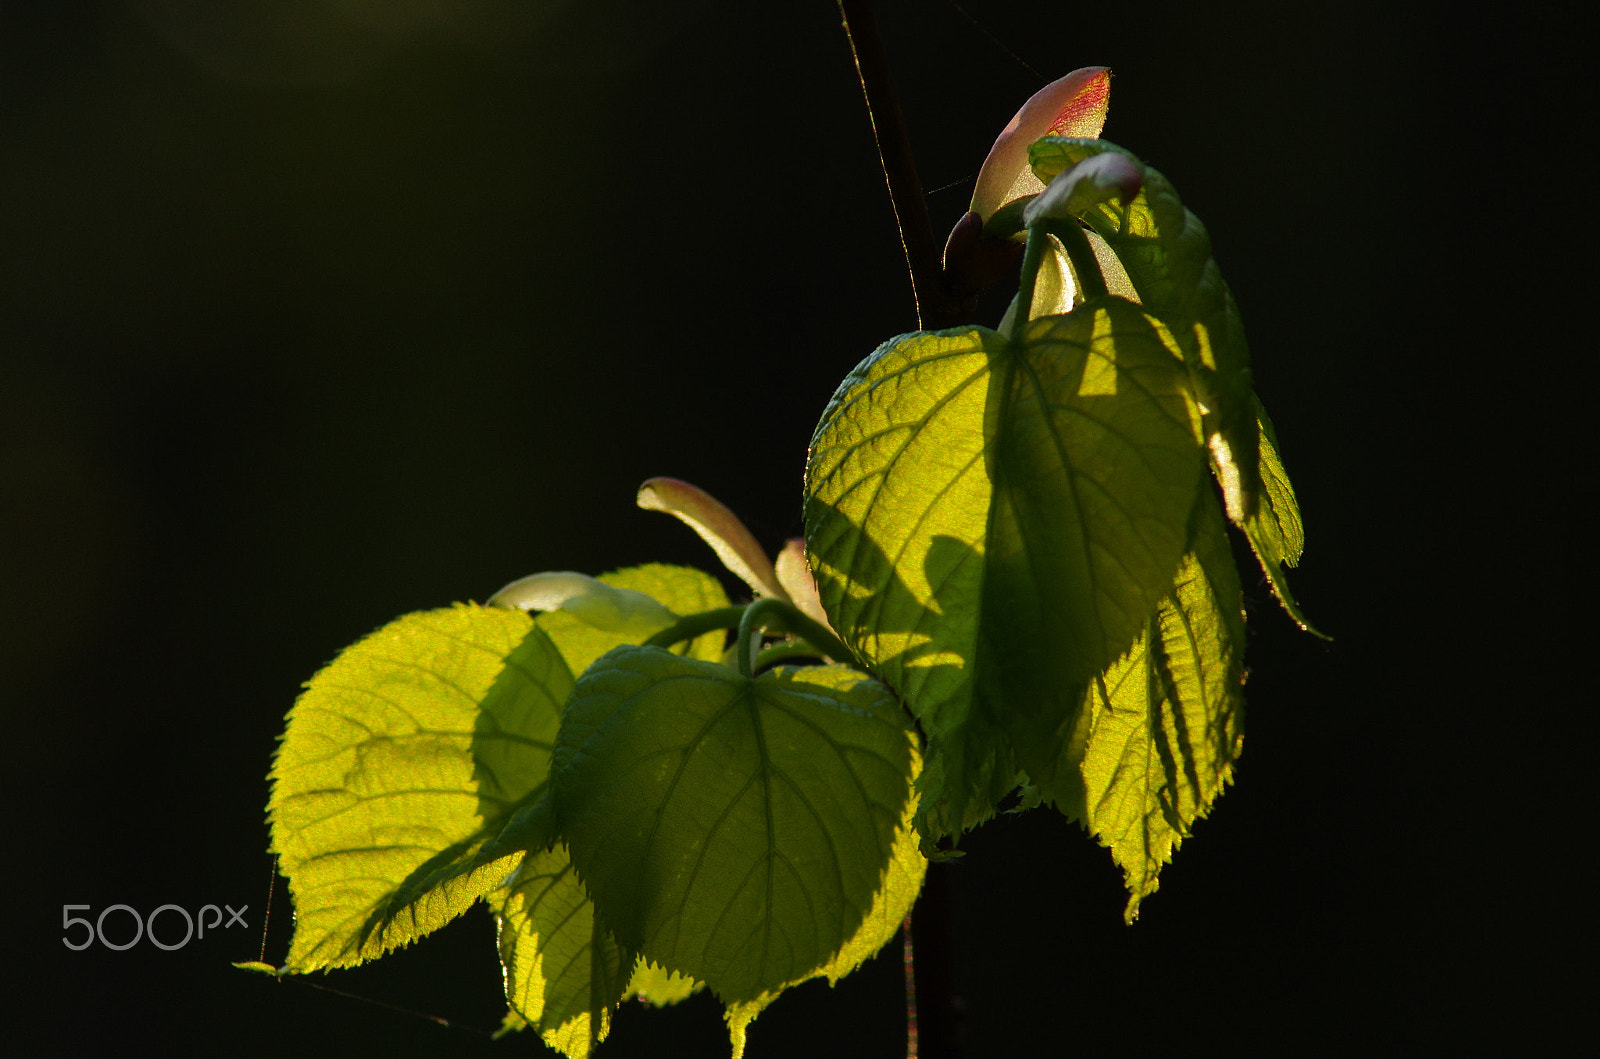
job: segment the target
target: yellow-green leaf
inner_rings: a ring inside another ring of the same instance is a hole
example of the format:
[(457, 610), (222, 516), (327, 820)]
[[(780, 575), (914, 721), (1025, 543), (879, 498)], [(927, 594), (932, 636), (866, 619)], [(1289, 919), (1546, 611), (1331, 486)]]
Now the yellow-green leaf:
[(1198, 414), (1179, 355), (1165, 329), (1123, 298), (1092, 298), (1071, 314), (1033, 319), (1017, 341), (982, 328), (905, 336), (881, 348), (841, 384), (814, 437), (807, 482), (806, 535), (822, 601), (839, 635), (905, 700), (929, 738), (929, 756), (920, 786), (923, 831), (932, 837), (974, 826), (1019, 782), (1019, 768), (1047, 772), (1059, 757), (1061, 733), (1071, 728), (1089, 683), (1132, 645), (1156, 601), (1167, 592), (1185, 546), (1188, 514), (1205, 476)]
[(1304, 532), (1296, 497), (1279, 454), (1277, 437), (1271, 420), (1257, 401), (1256, 412), (1259, 428), (1261, 495), (1257, 511), (1243, 523), (1243, 529), (1275, 595), (1290, 617), (1304, 629), (1319, 637), (1327, 638), (1307, 621), (1289, 585), (1285, 568), (1296, 566), (1304, 546)]
[(498, 940), (507, 1000), (512, 1011), (538, 1030), (545, 1042), (571, 1059), (584, 1059), (608, 1033), (612, 1008), (622, 999), (634, 958), (617, 944), (594, 914), (594, 909), (573, 868), (564, 846), (528, 852), (498, 908)]
[(1222, 517), (1208, 492), (1197, 507), (1190, 552), (1184, 557), (1170, 595), (1159, 603), (1138, 642), (1091, 688), (1089, 733), (1081, 764), (1082, 802), (1059, 787), (1051, 792), (1064, 812), (1077, 817), (1110, 848), (1125, 877), (1130, 896), (1126, 916), (1131, 923), (1143, 898), (1157, 890), (1159, 871), (1230, 780), (1242, 743), (1244, 629), (1241, 596)]
[[(603, 573), (597, 580), (614, 587), (640, 592), (652, 597), (676, 614), (682, 616), (728, 606), (728, 598), (720, 583), (712, 576), (695, 568), (654, 563)], [(581, 675), (593, 661), (614, 647), (642, 641), (643, 637), (612, 629), (598, 628), (565, 609), (538, 614), (536, 624), (547, 633), (560, 650), (573, 675)], [(691, 657), (714, 661), (721, 658), (726, 634), (720, 630), (699, 637), (675, 648)]]
[(1198, 217), (1186, 208), (1166, 177), (1114, 144), (1096, 139), (1045, 137), (1028, 149), (1033, 172), (1044, 184), (1094, 155), (1116, 152), (1138, 167), (1143, 187), (1131, 203), (1099, 202), (1084, 212), (1082, 220), (1111, 247), (1135, 290), (1141, 305), (1170, 328), (1194, 381), (1196, 397), (1205, 408), (1206, 438), (1218, 463), (1230, 517), (1240, 524), (1255, 511), (1259, 493), (1257, 440), (1249, 351), (1236, 303), (1212, 255), (1210, 237)]
[(516, 863), (516, 854), (486, 861), (477, 855), (519, 809), (535, 798), (548, 778), (550, 754), (573, 678), (557, 650), (522, 611), (465, 605), (404, 616), (345, 650), (311, 680), (293, 708), (275, 761), (270, 806), (272, 841), (295, 904), (296, 926), (287, 965), (292, 973), (353, 965), (420, 937), (455, 917), (501, 882)]
[(629, 982), (624, 998), (633, 997), (657, 1007), (673, 1005), (702, 990), (705, 984), (684, 975), (673, 972), (641, 958), (636, 965), (633, 977)]

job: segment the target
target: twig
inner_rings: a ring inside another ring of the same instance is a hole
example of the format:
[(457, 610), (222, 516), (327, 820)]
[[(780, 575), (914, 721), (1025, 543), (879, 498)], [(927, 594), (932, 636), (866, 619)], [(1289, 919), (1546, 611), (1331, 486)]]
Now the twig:
[(869, 0), (837, 0), (859, 76), (910, 274), (920, 328), (948, 327), (941, 289), (941, 248), (935, 239), (903, 118), (888, 69), (887, 60)]

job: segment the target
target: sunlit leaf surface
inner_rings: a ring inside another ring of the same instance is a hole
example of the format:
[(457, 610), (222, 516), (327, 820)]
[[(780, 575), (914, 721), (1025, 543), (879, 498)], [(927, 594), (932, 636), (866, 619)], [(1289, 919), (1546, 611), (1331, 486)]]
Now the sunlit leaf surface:
[(621, 949), (599, 921), (563, 846), (551, 850), (529, 852), (506, 895), (499, 902), (498, 938), (508, 1004), (528, 1025), (536, 1027), (547, 1043), (572, 1059), (584, 1058), (608, 1032), (611, 1009), (622, 999), (633, 964), (632, 955)]
[(564, 845), (530, 852), (503, 895), (496, 894), (498, 938), (508, 1005), (520, 1028), (535, 1026), (547, 1044), (573, 1059), (587, 1055), (608, 1034), (613, 1011), (620, 1002), (632, 997), (657, 1006), (674, 1004), (702, 988), (702, 983), (639, 959), (622, 949), (596, 916), (593, 905), (576, 874)]
[[(1210, 239), (1201, 221), (1184, 206), (1162, 173), (1140, 163), (1144, 187), (1131, 204), (1103, 202), (1085, 212), (1083, 219), (1116, 257), (1115, 267), (1101, 255), (1107, 281), (1115, 291), (1123, 282), (1132, 287), (1131, 297), (1168, 325), (1195, 378), (1197, 396), (1208, 409), (1206, 421), (1215, 474), (1223, 489), (1229, 517), (1244, 530), (1276, 595), (1295, 622), (1315, 634), (1291, 592), (1283, 568), (1296, 565), (1304, 541), (1295, 495), (1283, 465), (1272, 423), (1251, 388), (1250, 356), (1239, 311), (1211, 253)], [(1035, 143), (1029, 152), (1035, 174), (1045, 180), (1089, 157), (1109, 150), (1134, 157), (1107, 141), (1050, 137)]]
[(1308, 622), (1289, 586), (1284, 568), (1296, 566), (1304, 546), (1304, 531), (1295, 495), (1280, 458), (1275, 430), (1264, 409), (1257, 403), (1256, 409), (1260, 430), (1260, 469), (1262, 484), (1260, 503), (1255, 514), (1244, 522), (1243, 528), (1274, 593), (1290, 616), (1303, 628), (1318, 636), (1324, 636)]
[[(1191, 550), (1183, 559), (1170, 595), (1162, 600), (1135, 646), (1096, 681), (1089, 694), (1090, 718), (1087, 745), (1082, 757), (1082, 803), (1069, 795), (1058, 799), (1061, 808), (1079, 819), (1108, 846), (1123, 872), (1130, 895), (1126, 916), (1131, 923), (1143, 898), (1157, 889), (1159, 871), (1229, 781), (1241, 746), (1244, 631), (1241, 596), (1221, 513), (1209, 494), (1202, 494), (1194, 522)], [(1057, 794), (1066, 786), (1058, 779)]]
[(672, 972), (641, 958), (636, 964), (633, 976), (628, 983), (625, 997), (633, 997), (658, 1007), (675, 1004), (700, 991), (705, 984), (686, 976)]
[(356, 964), (435, 930), (500, 883), (516, 863), (515, 855), (484, 862), (477, 854), (545, 783), (562, 705), (572, 689), (572, 675), (548, 638), (520, 611), (470, 605), (406, 615), (345, 650), (310, 681), (293, 709), (275, 761), (270, 809), (273, 846), (294, 898), (297, 922), (287, 965), (294, 972)]
[[(606, 584), (647, 594), (678, 615), (682, 616), (727, 606), (728, 599), (720, 583), (711, 575), (694, 568), (664, 564), (647, 564), (602, 574), (598, 579)], [(537, 615), (536, 624), (547, 633), (559, 649), (573, 674), (580, 675), (596, 659), (614, 647), (641, 642), (642, 638), (622, 630), (598, 628), (565, 611), (551, 611)], [(722, 656), (725, 633), (718, 631), (697, 638), (676, 648), (692, 657), (715, 661)]]
[(622, 647), (608, 654), (579, 680), (560, 733), (553, 773), (558, 814), (572, 857), (601, 915), (621, 943), (663, 967), (705, 982), (726, 1002), (747, 1001), (805, 976), (827, 963), (862, 925), (893, 856), (894, 838), (909, 798), (911, 750), (899, 707), (881, 684), (845, 667), (782, 668), (749, 679), (725, 667), (683, 658), (656, 648)]
[(1142, 174), (1143, 188), (1129, 205), (1105, 200), (1084, 213), (1083, 220), (1116, 254), (1143, 307), (1169, 327), (1194, 378), (1196, 397), (1206, 409), (1206, 429), (1213, 448), (1234, 478), (1223, 480), (1230, 516), (1239, 522), (1253, 512), (1260, 487), (1249, 352), (1237, 306), (1212, 255), (1210, 238), (1199, 218), (1185, 208), (1169, 181), (1160, 173), (1108, 141), (1047, 136), (1029, 148), (1034, 175), (1047, 184), (1055, 175), (1096, 154), (1113, 150), (1136, 162)]
[(807, 539), (821, 597), (836, 629), (905, 700), (930, 739), (923, 785), (924, 830), (935, 835), (972, 826), (1016, 783), (1018, 766), (1050, 770), (1091, 680), (1128, 649), (1171, 582), (1185, 548), (1187, 517), (1205, 472), (1197, 412), (1171, 337), (1130, 303), (1115, 296), (1090, 301), (1072, 314), (1032, 320), (1019, 343), (987, 329), (908, 335), (881, 348), (846, 379), (825, 414), (813, 442), (806, 511)]

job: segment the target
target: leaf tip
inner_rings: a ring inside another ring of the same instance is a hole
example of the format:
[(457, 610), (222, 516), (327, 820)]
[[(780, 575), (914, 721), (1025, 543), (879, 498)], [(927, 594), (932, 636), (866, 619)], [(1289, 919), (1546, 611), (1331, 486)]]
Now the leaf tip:
[(291, 972), (287, 965), (280, 968), (264, 962), (256, 961), (240, 961), (231, 963), (234, 967), (239, 969), (263, 974), (280, 979)]
[(702, 489), (682, 480), (668, 477), (654, 477), (642, 483), (636, 496), (637, 505), (643, 509), (663, 512), (674, 516), (694, 530), (716, 553), (728, 570), (744, 581), (759, 595), (787, 599), (788, 595), (778, 581), (772, 564), (741, 520), (727, 507)]

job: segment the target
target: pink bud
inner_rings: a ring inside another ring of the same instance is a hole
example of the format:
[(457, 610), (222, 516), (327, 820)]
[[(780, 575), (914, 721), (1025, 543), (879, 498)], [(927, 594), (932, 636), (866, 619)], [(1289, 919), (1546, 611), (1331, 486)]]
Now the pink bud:
[(1089, 67), (1075, 71), (1045, 87), (1027, 101), (997, 138), (980, 171), (970, 209), (986, 220), (1009, 201), (1044, 190), (1028, 165), (1027, 148), (1043, 136), (1056, 135), (1097, 139), (1104, 123), (1108, 106), (1110, 71), (1104, 67)]

